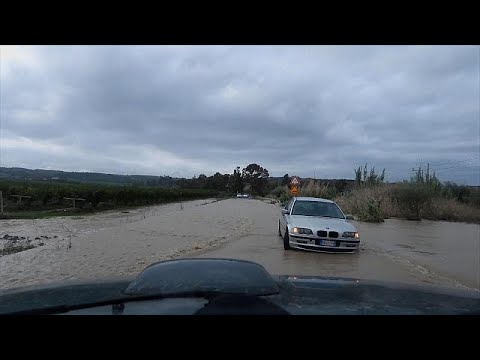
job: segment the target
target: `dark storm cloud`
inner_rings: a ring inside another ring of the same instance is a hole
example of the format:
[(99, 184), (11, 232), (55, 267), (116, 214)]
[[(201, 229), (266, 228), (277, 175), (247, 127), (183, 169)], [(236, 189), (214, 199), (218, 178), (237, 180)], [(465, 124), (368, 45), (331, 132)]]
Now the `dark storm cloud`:
[[(379, 168), (386, 167), (392, 181), (410, 175), (409, 170), (419, 162), (454, 162), (479, 156), (479, 47), (459, 46), (390, 46), (310, 47), (218, 46), (117, 46), (53, 47), (1, 48), (1, 96), (2, 136), (0, 145), (2, 166), (41, 167), (126, 173), (171, 174), (189, 176), (200, 173), (229, 172), (236, 166), (256, 162), (266, 167), (272, 175), (280, 176), (285, 173), (323, 177), (352, 177), (354, 167), (367, 162)], [(469, 183), (478, 183), (478, 161), (462, 168)], [(446, 181), (450, 175), (449, 171), (440, 171)]]

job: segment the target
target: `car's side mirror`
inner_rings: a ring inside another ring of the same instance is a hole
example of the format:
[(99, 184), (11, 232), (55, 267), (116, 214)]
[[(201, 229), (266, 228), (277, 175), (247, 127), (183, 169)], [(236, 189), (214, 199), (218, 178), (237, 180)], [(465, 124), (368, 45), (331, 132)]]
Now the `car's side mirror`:
[(287, 215), (288, 214), (288, 210), (286, 208), (282, 208), (281, 211), (282, 214)]
[(354, 220), (354, 219), (353, 215), (348, 214), (345, 216), (347, 220)]

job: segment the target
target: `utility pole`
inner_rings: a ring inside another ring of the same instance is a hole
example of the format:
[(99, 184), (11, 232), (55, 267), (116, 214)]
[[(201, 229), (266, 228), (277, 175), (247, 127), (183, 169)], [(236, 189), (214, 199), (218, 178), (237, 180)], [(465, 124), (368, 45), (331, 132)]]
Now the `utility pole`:
[(17, 195), (11, 195), (9, 196), (16, 197), (19, 199), (19, 205), (21, 205), (21, 202), (22, 198), (31, 198), (31, 196)]
[[(431, 178), (433, 175), (434, 174), (430, 174), (430, 166), (428, 162), (425, 169), (422, 164), (421, 162), (420, 165), (418, 168), (412, 168), (411, 170), (413, 174), (417, 174), (417, 176), (422, 175), (423, 178), (423, 175), (427, 175), (428, 173), (428, 178)], [(417, 173), (420, 172), (419, 174)]]
[(64, 199), (69, 200), (73, 200), (73, 206), (74, 210), (76, 208), (75, 204), (76, 200), (81, 201), (85, 201), (85, 199), (81, 198), (70, 198), (64, 197)]

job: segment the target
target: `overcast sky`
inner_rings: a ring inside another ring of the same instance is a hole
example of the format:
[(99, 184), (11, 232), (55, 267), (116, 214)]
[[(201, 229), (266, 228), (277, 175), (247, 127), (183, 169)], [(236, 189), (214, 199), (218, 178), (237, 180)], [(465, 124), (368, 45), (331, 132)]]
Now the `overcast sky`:
[(367, 162), (380, 170), (385, 166), (388, 180), (394, 181), (411, 176), (411, 167), (430, 162), (441, 180), (480, 185), (480, 48), (476, 46), (46, 46), (22, 47), (0, 46), (0, 166), (134, 174), (166, 175), (191, 177), (198, 174), (231, 173), (235, 167), (255, 162), (268, 169), (271, 176), (295, 175), (325, 178), (354, 178), (353, 169)]

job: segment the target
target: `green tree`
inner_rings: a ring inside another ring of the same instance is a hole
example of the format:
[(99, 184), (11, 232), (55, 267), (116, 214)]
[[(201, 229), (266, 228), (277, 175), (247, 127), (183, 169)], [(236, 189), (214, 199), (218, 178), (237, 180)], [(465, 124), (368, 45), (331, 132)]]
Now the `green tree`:
[(204, 188), (206, 185), (207, 180), (207, 176), (204, 174), (200, 174), (197, 179), (199, 183), (200, 188)]
[(358, 187), (362, 186), (366, 187), (367, 186), (375, 186), (383, 183), (385, 176), (385, 168), (380, 176), (375, 172), (375, 167), (372, 167), (368, 173), (368, 165), (366, 162), (362, 172), (362, 167), (360, 166), (356, 169), (354, 169), (355, 175), (355, 180)]
[(208, 177), (206, 183), (206, 188), (209, 189), (214, 189), (220, 191), (227, 191), (228, 187), (229, 178), (229, 174), (225, 174), (223, 175), (218, 172), (212, 176)]
[(268, 170), (255, 163), (252, 163), (242, 170), (242, 176), (245, 180), (250, 186), (252, 190), (253, 194), (264, 195), (266, 191), (268, 182), (269, 175)]
[(362, 183), (362, 170), (360, 166), (358, 168), (354, 170), (355, 172), (355, 179), (357, 187), (360, 187)]
[(244, 180), (242, 176), (242, 173), (239, 166), (237, 166), (234, 170), (233, 174), (230, 178), (230, 188), (233, 193), (241, 193), (243, 190), (244, 184)]

